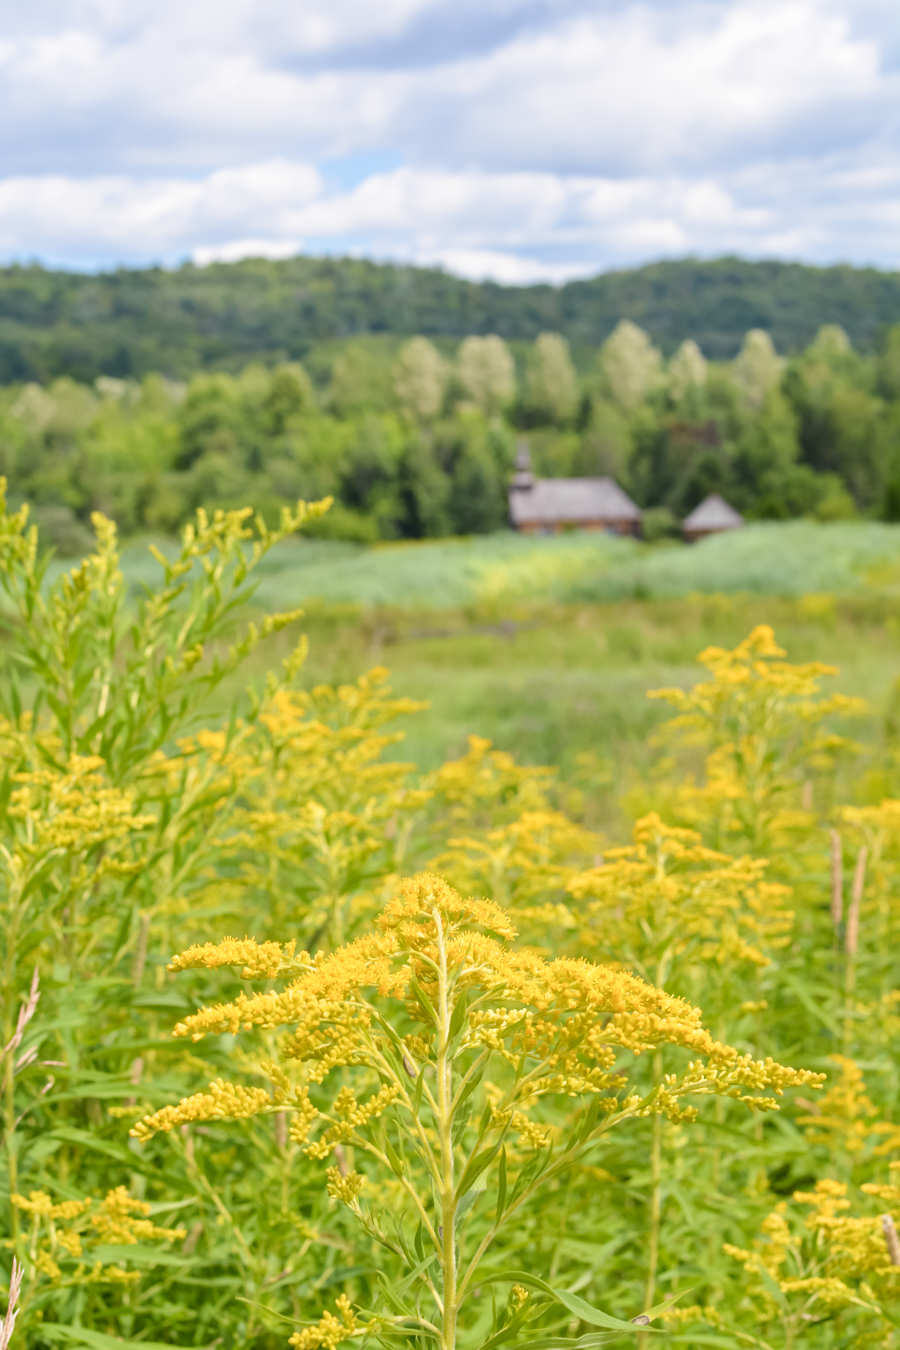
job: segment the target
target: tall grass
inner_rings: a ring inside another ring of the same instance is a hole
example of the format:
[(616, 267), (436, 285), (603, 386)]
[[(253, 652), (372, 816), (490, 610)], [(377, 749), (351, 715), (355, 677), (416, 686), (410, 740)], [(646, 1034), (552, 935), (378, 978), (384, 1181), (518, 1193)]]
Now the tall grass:
[[(900, 594), (900, 527), (873, 523), (820, 524), (803, 522), (754, 524), (741, 530), (686, 546), (677, 542), (651, 545), (598, 533), (580, 532), (547, 537), (524, 537), (510, 532), (473, 538), (365, 547), (317, 541), (295, 541), (267, 559), (260, 571), (258, 602), (265, 609), (314, 600), (326, 604), (350, 604), (365, 610), (381, 608), (441, 609), (474, 606), (488, 610), (519, 602), (584, 602), (741, 592), (790, 597), (811, 592), (851, 593), (874, 584)], [(135, 581), (143, 580), (145, 549), (132, 544), (124, 553), (126, 574)]]

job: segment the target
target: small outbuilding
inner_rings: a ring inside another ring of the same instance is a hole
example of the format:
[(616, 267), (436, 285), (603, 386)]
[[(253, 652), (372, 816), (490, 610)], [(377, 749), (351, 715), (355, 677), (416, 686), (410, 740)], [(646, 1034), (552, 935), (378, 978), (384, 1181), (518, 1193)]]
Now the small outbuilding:
[(567, 529), (601, 530), (622, 535), (636, 535), (640, 533), (641, 511), (614, 480), (608, 477), (537, 479), (532, 473), (529, 453), (526, 447), (520, 446), (516, 458), (516, 467), (509, 491), (510, 520), (515, 529), (524, 533), (551, 534)]
[(736, 511), (718, 494), (713, 493), (706, 497), (683, 521), (683, 534), (688, 541), (694, 541), (710, 535), (724, 532), (741, 527), (744, 523), (742, 516)]

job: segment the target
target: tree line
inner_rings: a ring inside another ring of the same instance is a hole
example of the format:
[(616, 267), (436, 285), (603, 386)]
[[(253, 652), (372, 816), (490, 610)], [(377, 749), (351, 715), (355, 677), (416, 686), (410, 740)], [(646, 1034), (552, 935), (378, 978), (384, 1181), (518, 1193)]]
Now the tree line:
[(117, 521), (123, 533), (173, 531), (199, 506), (253, 506), (272, 519), (290, 499), (334, 496), (336, 506), (317, 526), (323, 534), (364, 541), (487, 532), (506, 525), (507, 487), (518, 440), (526, 437), (536, 473), (545, 476), (614, 476), (645, 510), (648, 534), (665, 533), (709, 491), (719, 491), (747, 517), (838, 519), (858, 515), (900, 520), (900, 325), (888, 330), (878, 352), (860, 354), (837, 325), (825, 325), (806, 348), (786, 360), (763, 329), (749, 331), (733, 361), (714, 362), (689, 338), (666, 360), (643, 329), (625, 319), (579, 369), (563, 336), (548, 331), (514, 350), (497, 335), (469, 336), (447, 354), (422, 335), (394, 347), (355, 339), (337, 347), (329, 366), (309, 371), (300, 363), (250, 364), (237, 374), (206, 372), (180, 383), (155, 374), (136, 381), (103, 376), (88, 384), (67, 378), (11, 386), (0, 392), (0, 464), (14, 498), (32, 501), (45, 530), (61, 551), (80, 548), (91, 512), (99, 509)]
[(0, 268), (0, 383), (49, 380), (66, 375), (88, 383), (102, 374), (135, 379), (155, 371), (180, 380), (207, 369), (236, 372), (255, 359), (269, 365), (292, 360), (330, 359), (320, 348), (368, 333), (406, 339), (417, 332), (438, 342), (494, 333), (511, 342), (533, 342), (541, 332), (560, 332), (577, 350), (600, 346), (622, 316), (639, 324), (669, 357), (683, 340), (692, 337), (712, 360), (733, 359), (747, 330), (763, 327), (783, 353), (806, 347), (824, 320), (842, 325), (857, 350), (873, 351), (886, 328), (900, 319), (900, 275), (870, 268), (818, 267), (775, 261), (751, 262), (737, 258), (668, 260), (556, 286), (513, 286), (466, 281), (441, 271), (358, 259), (296, 257), (277, 261), (257, 259), (199, 267), (120, 269), (98, 275), (51, 270), (35, 265)]

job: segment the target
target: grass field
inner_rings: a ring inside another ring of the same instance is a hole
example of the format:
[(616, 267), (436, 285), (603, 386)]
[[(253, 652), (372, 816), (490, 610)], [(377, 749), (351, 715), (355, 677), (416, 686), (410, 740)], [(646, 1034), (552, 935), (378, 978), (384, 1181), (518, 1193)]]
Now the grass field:
[[(553, 764), (575, 777), (585, 752), (604, 763), (609, 781), (640, 773), (650, 757), (646, 740), (665, 712), (645, 694), (659, 685), (690, 684), (697, 676), (696, 654), (710, 644), (733, 646), (757, 623), (770, 623), (793, 659), (821, 659), (840, 666), (836, 688), (868, 698), (873, 714), (859, 733), (880, 740), (886, 726), (900, 717), (900, 525), (763, 523), (688, 547), (679, 543), (651, 545), (594, 533), (528, 539), (511, 533), (475, 538), (364, 547), (300, 539), (280, 544), (260, 566), (255, 606), (264, 613), (302, 606), (311, 649), (305, 673), (309, 683), (349, 681), (371, 665), (387, 665), (397, 691), (428, 702), (430, 709), (414, 719), (398, 753), (428, 767), (462, 751), (474, 731), (529, 762)], [(122, 567), (134, 587), (150, 581), (158, 569), (142, 540), (125, 546)], [(287, 650), (294, 637), (273, 639), (276, 650)], [(260, 656), (260, 669), (273, 656), (271, 645)]]
[(697, 676), (696, 654), (709, 644), (734, 645), (757, 623), (770, 623), (794, 660), (821, 659), (841, 666), (835, 687), (868, 698), (873, 715), (858, 734), (880, 740), (886, 725), (900, 715), (900, 527), (860, 524), (824, 526), (804, 523), (759, 526), (694, 545), (651, 546), (594, 534), (528, 540), (514, 535), (364, 549), (299, 541), (276, 550), (266, 561), (256, 603), (265, 610), (304, 605), (310, 643), (309, 682), (349, 680), (374, 663), (389, 667), (396, 690), (429, 702), (430, 709), (415, 719), (401, 753), (427, 766), (461, 751), (473, 730), (531, 762), (557, 764), (565, 774), (577, 776), (579, 757), (587, 752), (605, 762), (610, 781), (640, 771), (649, 756), (646, 739), (665, 711), (645, 698), (649, 688), (691, 683)]
[[(675, 542), (650, 545), (593, 532), (529, 538), (511, 533), (436, 541), (390, 543), (373, 547), (301, 539), (284, 543), (264, 560), (259, 570), (258, 602), (267, 611), (294, 605), (351, 606), (361, 611), (471, 609), (504, 617), (511, 606), (541, 602), (572, 603), (672, 598), (694, 594), (747, 593), (765, 596), (796, 596), (808, 593), (879, 593), (900, 599), (900, 526), (858, 522), (824, 525), (803, 521), (759, 524), (690, 546)], [(150, 580), (157, 570), (143, 539), (127, 544), (123, 556), (126, 574), (135, 585)], [(52, 571), (71, 565), (58, 561)], [(167, 541), (153, 540), (166, 551)]]
[(259, 595), (264, 607), (311, 601), (371, 608), (437, 609), (467, 606), (502, 615), (511, 604), (523, 602), (593, 602), (680, 597), (696, 593), (740, 593), (792, 596), (813, 592), (862, 592), (874, 585), (900, 598), (900, 527), (866, 523), (819, 525), (807, 521), (784, 524), (759, 524), (688, 547), (680, 543), (649, 545), (601, 534), (577, 533), (533, 539), (508, 533), (478, 538), (383, 545), (372, 549), (298, 541), (271, 554), (263, 569)]

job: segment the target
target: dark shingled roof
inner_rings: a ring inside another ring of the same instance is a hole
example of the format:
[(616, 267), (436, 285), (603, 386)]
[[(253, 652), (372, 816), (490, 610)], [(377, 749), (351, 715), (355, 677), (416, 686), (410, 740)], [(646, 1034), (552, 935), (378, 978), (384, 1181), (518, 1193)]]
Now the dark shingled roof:
[(562, 522), (567, 523), (606, 521), (638, 521), (642, 515), (639, 509), (612, 478), (535, 479), (531, 488), (517, 487), (510, 491), (510, 515), (514, 525)]
[(686, 530), (706, 530), (710, 531), (731, 529), (740, 526), (744, 523), (741, 515), (737, 512), (718, 494), (710, 494), (686, 518), (683, 523)]

